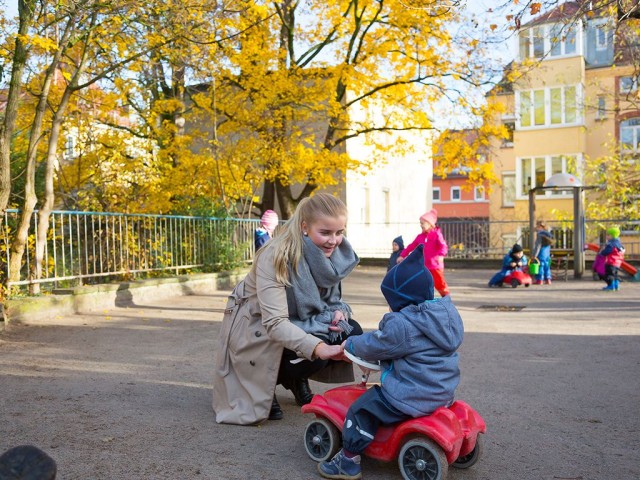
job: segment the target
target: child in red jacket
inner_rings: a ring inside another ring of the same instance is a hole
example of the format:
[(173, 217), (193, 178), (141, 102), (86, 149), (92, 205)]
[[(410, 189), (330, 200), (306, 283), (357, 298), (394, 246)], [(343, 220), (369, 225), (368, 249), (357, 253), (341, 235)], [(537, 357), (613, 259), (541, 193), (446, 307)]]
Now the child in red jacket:
[(444, 275), (444, 258), (448, 252), (448, 246), (441, 232), (440, 228), (436, 226), (437, 220), (437, 212), (435, 208), (424, 214), (420, 217), (420, 223), (422, 231), (400, 254), (398, 258), (398, 264), (405, 258), (420, 244), (424, 245), (424, 262), (425, 266), (433, 276), (435, 288), (443, 297), (450, 294)]
[(619, 290), (619, 283), (618, 272), (624, 258), (625, 250), (619, 239), (620, 231), (618, 227), (612, 227), (606, 230), (607, 236), (607, 242), (603, 249), (598, 253), (604, 257), (605, 257), (605, 281), (607, 282), (607, 286), (602, 289), (606, 291), (615, 291)]

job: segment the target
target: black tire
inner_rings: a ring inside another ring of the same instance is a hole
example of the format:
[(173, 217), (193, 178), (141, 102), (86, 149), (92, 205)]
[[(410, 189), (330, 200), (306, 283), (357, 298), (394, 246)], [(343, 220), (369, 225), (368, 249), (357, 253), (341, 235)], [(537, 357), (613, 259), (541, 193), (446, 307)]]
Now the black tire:
[(426, 437), (416, 437), (406, 442), (402, 447), (398, 456), (398, 462), (401, 474), (404, 480), (445, 480), (448, 473), (448, 463), (444, 452), (440, 446), (432, 440)]
[(516, 288), (519, 286), (520, 282), (517, 279), (513, 278), (515, 279), (511, 279), (510, 284), (512, 288)]
[(458, 457), (451, 465), (456, 468), (464, 469), (469, 468), (475, 464), (478, 460), (482, 454), (484, 449), (484, 443), (483, 436), (479, 434), (476, 440), (476, 444), (473, 450), (468, 454), (464, 456)]
[(306, 425), (303, 438), (305, 449), (310, 458), (317, 462), (322, 462), (331, 459), (339, 450), (341, 446), (341, 436), (337, 428), (328, 420), (321, 418), (317, 418)]

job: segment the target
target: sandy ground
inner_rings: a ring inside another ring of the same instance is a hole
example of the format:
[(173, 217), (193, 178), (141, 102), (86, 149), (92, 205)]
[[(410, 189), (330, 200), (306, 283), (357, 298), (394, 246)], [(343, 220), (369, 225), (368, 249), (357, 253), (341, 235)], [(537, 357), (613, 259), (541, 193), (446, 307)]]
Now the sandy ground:
[[(58, 479), (308, 479), (319, 478), (302, 442), (303, 431), (310, 418), (301, 414), (290, 393), (278, 387), (277, 393), (285, 412), (285, 419), (251, 427), (216, 425), (210, 404), (213, 356), (227, 291), (205, 295), (167, 298), (150, 304), (139, 304), (22, 325), (10, 325), (0, 336), (0, 451), (25, 443), (37, 444), (58, 462)], [(457, 396), (473, 406), (487, 421), (484, 456), (469, 470), (450, 470), (449, 479), (488, 480), (638, 480), (640, 471), (640, 284), (624, 283), (621, 292), (600, 292), (602, 284), (589, 280), (557, 282), (550, 286), (490, 289), (485, 286), (493, 271), (447, 270), (453, 298), (465, 320), (465, 340), (461, 352), (462, 379)], [(378, 286), (384, 270), (360, 267), (345, 283), (345, 295), (364, 327), (373, 329), (386, 308)], [(369, 480), (401, 478), (397, 465), (363, 459), (363, 477)], [(313, 390), (320, 393), (330, 386), (312, 382)]]

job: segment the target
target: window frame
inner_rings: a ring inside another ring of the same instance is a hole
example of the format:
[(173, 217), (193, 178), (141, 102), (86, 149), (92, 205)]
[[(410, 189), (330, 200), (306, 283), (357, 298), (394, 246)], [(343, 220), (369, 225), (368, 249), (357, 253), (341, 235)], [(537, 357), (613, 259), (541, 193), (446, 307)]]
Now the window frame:
[[(519, 33), (517, 37), (518, 45), (518, 60), (521, 61), (528, 59), (555, 59), (582, 55), (583, 51), (583, 44), (582, 26), (580, 21), (580, 24), (571, 25), (559, 23), (551, 23), (533, 26)], [(540, 38), (542, 41), (542, 52), (539, 56), (536, 52), (536, 46), (539, 50)], [(559, 53), (554, 53), (557, 49), (559, 44)], [(527, 50), (527, 54), (523, 56), (524, 50)], [(553, 40), (558, 38), (558, 42)]]
[[(553, 85), (535, 89), (521, 90), (515, 91), (516, 123), (516, 130), (522, 130), (579, 126), (584, 124), (583, 101), (583, 84), (572, 84), (570, 85)], [(559, 105), (560, 123), (553, 123), (554, 105)], [(553, 94), (559, 90), (559, 103)], [(540, 121), (540, 114), (544, 114), (544, 121)], [(567, 95), (573, 88), (573, 95)], [(573, 116), (574, 121), (567, 121)]]
[[(624, 154), (633, 154), (640, 153), (640, 116), (628, 118), (620, 122), (618, 128), (620, 144), (620, 152)], [(623, 139), (623, 128), (629, 129), (631, 132), (632, 140), (632, 148), (628, 149), (624, 148)], [(637, 125), (624, 125), (625, 123), (629, 123), (631, 122), (637, 122)]]
[[(461, 192), (462, 194), (461, 188), (458, 186), (452, 186), (450, 190), (450, 201), (453, 202), (461, 202), (462, 198)], [(454, 198), (454, 192), (456, 192), (458, 197), (459, 198)]]
[[(531, 156), (516, 157), (516, 172), (515, 195), (516, 200), (523, 200), (528, 199), (529, 189), (541, 186), (551, 175), (559, 173), (569, 173), (576, 174), (570, 168), (570, 162), (574, 162), (576, 167), (582, 163), (582, 155), (579, 153), (572, 153), (568, 154), (552, 154)], [(573, 197), (572, 191), (566, 190), (561, 190), (555, 191), (550, 189), (537, 192), (536, 198), (550, 198)], [(541, 164), (544, 165), (544, 171), (541, 176), (538, 168)], [(527, 178), (529, 182), (528, 188), (524, 191), (523, 187)], [(561, 162), (560, 169), (556, 168), (558, 159)], [(536, 177), (541, 177), (539, 182)]]
[[(440, 203), (442, 202), (441, 191), (440, 187), (433, 187), (432, 190), (432, 202), (435, 203)], [(437, 196), (438, 198), (436, 199), (436, 193), (437, 191)]]
[[(515, 204), (517, 199), (517, 195), (516, 172), (514, 171), (502, 171), (502, 193), (501, 198), (502, 204), (500, 205), (504, 208), (515, 208)], [(509, 199), (508, 196), (509, 190), (504, 186), (508, 183), (504, 180), (508, 179), (512, 180), (512, 199)]]

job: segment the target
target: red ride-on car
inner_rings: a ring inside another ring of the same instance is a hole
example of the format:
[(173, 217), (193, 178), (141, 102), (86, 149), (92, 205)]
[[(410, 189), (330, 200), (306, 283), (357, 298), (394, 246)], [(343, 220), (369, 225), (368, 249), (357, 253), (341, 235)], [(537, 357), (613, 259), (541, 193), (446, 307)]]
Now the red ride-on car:
[(514, 269), (507, 274), (502, 281), (502, 285), (511, 285), (512, 288), (517, 288), (520, 284), (528, 288), (532, 283), (532, 278), (529, 274), (524, 271), (520, 269)]
[[(458, 468), (468, 468), (475, 464), (481, 455), (483, 442), (480, 435), (486, 432), (486, 423), (476, 411), (463, 401), (456, 401), (449, 407), (441, 407), (430, 415), (407, 420), (398, 424), (380, 427), (373, 441), (363, 453), (369, 457), (387, 462), (397, 459), (402, 477), (406, 480), (446, 480), (449, 465)], [(328, 390), (324, 395), (315, 395), (310, 403), (302, 407), (302, 413), (314, 414), (316, 418), (306, 425), (303, 439), (306, 451), (313, 460), (320, 462), (331, 459), (341, 447), (341, 432), (348, 407), (366, 390), (367, 375), (363, 375), (363, 383), (358, 385), (342, 386)]]

